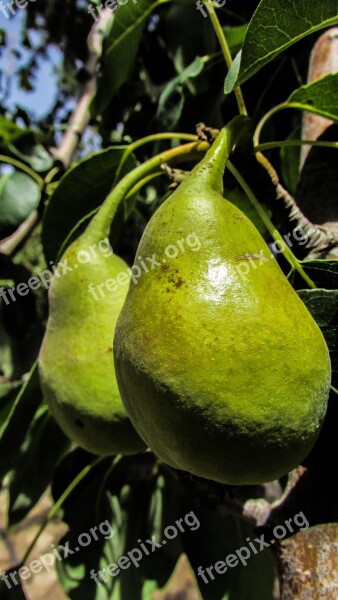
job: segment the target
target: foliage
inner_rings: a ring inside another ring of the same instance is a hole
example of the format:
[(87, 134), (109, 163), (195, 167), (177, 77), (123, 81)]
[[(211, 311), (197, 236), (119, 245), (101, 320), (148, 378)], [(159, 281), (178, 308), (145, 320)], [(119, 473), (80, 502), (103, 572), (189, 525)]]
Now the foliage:
[[(18, 106), (9, 106), (4, 95), (0, 118), (1, 173), (0, 180), (0, 235), (15, 242), (10, 252), (0, 243), (1, 289), (7, 293), (0, 299), (0, 473), (9, 490), (8, 524), (20, 523), (50, 485), (55, 503), (66, 494), (62, 507), (64, 521), (71, 527), (67, 539), (73, 548), (79, 535), (107, 518), (116, 533), (111, 540), (100, 540), (57, 564), (60, 580), (70, 599), (151, 600), (153, 591), (166, 585), (183, 551), (188, 556), (205, 600), (273, 598), (274, 567), (267, 551), (246, 569), (239, 568), (210, 588), (202, 584), (197, 572), (200, 563), (211, 564), (241, 544), (241, 538), (254, 535), (252, 527), (217, 511), (227, 491), (214, 495), (212, 482), (194, 481), (159, 464), (151, 452), (133, 457), (107, 457), (98, 462), (83, 450), (73, 449), (44, 406), (35, 364), (47, 320), (47, 286), (42, 284), (26, 296), (15, 291), (15, 301), (8, 302), (9, 290), (58, 262), (64, 249), (83, 229), (114, 185), (139, 165), (170, 146), (174, 153), (185, 134), (194, 135), (196, 124), (202, 122), (217, 130), (239, 113), (234, 92), (242, 88), (249, 116), (231, 160), (252, 191), (250, 198), (233, 171), (225, 174), (227, 197), (246, 213), (270, 244), (276, 240), (276, 228), (281, 236), (294, 232), (295, 222), (287, 216), (270, 177), (254, 156), (263, 149), (289, 191), (297, 197), (310, 187), (322, 210), (321, 226), (333, 217), (338, 182), (332, 175), (329, 197), (321, 188), (322, 175), (336, 150), (336, 138), (323, 138), (323, 147), (312, 149), (301, 173), (298, 169), (299, 150), (287, 142), (299, 140), (303, 111), (312, 112), (338, 122), (337, 98), (338, 74), (330, 74), (308, 85), (306, 78), (310, 51), (319, 30), (338, 23), (338, 2), (333, 0), (311, 3), (300, 0), (268, 0), (228, 3), (218, 11), (219, 30), (209, 15), (211, 9), (204, 5), (204, 15), (192, 1), (141, 0), (118, 6), (105, 37), (96, 95), (91, 99), (89, 128), (99, 150), (94, 153), (82, 140), (69, 168), (54, 160), (51, 148), (61, 142), (57, 127), (69, 118), (69, 108), (64, 115), (61, 110), (70, 98), (74, 100), (78, 83), (86, 83), (87, 36), (94, 22), (83, 3), (70, 0), (29, 3), (22, 32), (22, 43), (31, 53), (26, 65), (16, 75), (23, 89), (32, 89), (39, 56), (46, 55), (53, 44), (59, 44), (66, 60), (59, 72), (59, 90), (52, 110), (40, 124)], [(333, 386), (338, 387), (337, 315), (338, 262), (334, 260), (305, 260), (305, 245), (293, 237), (292, 249), (276, 258), (323, 331), (332, 357)], [(115, 252), (132, 264), (141, 234), (152, 213), (170, 192), (166, 171), (157, 170), (124, 201), (110, 232)], [(163, 539), (164, 528), (194, 509), (202, 528), (181, 535), (136, 567), (96, 587), (89, 573), (117, 560), (137, 545), (139, 538)], [(32, 236), (15, 243), (16, 232), (34, 212), (42, 223)], [(215, 33), (226, 41), (228, 74)], [(75, 489), (68, 495), (68, 487), (87, 465), (91, 465)], [(307, 167), (319, 156), (321, 170), (318, 178)], [(197, 157), (189, 154), (183, 157), (187, 169)], [(39, 42), (34, 47), (32, 33), (39, 33)], [(208, 484), (207, 494), (195, 493)], [(207, 140), (210, 130), (202, 129)], [(331, 404), (337, 399), (333, 390)]]

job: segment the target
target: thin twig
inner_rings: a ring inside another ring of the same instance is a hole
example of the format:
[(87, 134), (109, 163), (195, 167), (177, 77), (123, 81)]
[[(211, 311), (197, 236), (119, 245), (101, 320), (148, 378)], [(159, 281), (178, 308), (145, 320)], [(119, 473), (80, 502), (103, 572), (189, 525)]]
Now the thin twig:
[(23, 243), (31, 234), (39, 222), (40, 218), (38, 211), (34, 210), (19, 227), (13, 234), (6, 238), (1, 241), (0, 246), (0, 253), (11, 256), (15, 250), (19, 248)]

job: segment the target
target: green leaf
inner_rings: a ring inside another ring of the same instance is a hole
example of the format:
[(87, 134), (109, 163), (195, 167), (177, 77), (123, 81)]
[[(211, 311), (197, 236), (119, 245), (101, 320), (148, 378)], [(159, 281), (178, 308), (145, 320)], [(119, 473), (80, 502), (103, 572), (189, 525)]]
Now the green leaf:
[[(245, 540), (248, 536), (253, 541), (256, 537), (253, 526), (232, 517), (225, 517), (216, 509), (211, 509), (200, 506), (195, 506), (194, 511), (200, 523), (199, 529), (183, 535), (183, 544), (190, 563), (194, 569), (197, 582), (204, 600), (273, 600), (273, 590), (275, 577), (273, 559), (268, 549), (254, 555)], [(226, 573), (220, 575), (213, 571), (213, 578), (207, 575), (206, 567), (212, 567), (220, 561), (225, 562), (228, 555), (234, 555), (237, 560), (237, 565), (227, 568)], [(250, 553), (245, 565), (239, 561), (235, 551), (245, 546)], [(192, 505), (190, 495), (186, 500), (186, 510), (191, 510)], [(200, 566), (204, 571), (204, 577), (198, 572)]]
[(249, 24), (242, 51), (239, 73), (235, 75), (239, 64), (234, 65), (230, 70), (226, 80), (227, 94), (237, 85), (242, 84), (279, 54), (301, 39), (322, 29), (330, 27), (338, 23), (338, 0), (319, 0), (313, 3), (306, 0), (261, 0)]
[[(2, 297), (0, 303), (0, 313), (1, 317), (0, 320), (0, 369), (3, 376), (8, 379), (12, 377), (14, 369), (12, 352), (11, 345), (11, 341), (7, 331), (6, 332), (3, 316), (3, 312), (5, 303)], [(10, 281), (8, 285), (11, 284), (11, 288), (15, 285), (14, 281)], [(1, 287), (5, 285), (5, 281), (2, 281)]]
[[(184, 104), (184, 96), (182, 88), (190, 79), (198, 76), (203, 70), (205, 63), (198, 55), (193, 62), (188, 66), (177, 76), (166, 85), (160, 96), (158, 105), (157, 118), (161, 120), (166, 129), (170, 130), (176, 125), (181, 115)], [(176, 93), (176, 100), (174, 97)]]
[(293, 92), (288, 99), (288, 104), (299, 104), (301, 109), (315, 113), (335, 121), (338, 121), (338, 108), (337, 104), (338, 84), (338, 73), (332, 73), (321, 78), (311, 83), (302, 86)]
[(168, 100), (167, 104), (162, 106), (158, 111), (156, 116), (158, 121), (160, 122), (161, 128), (168, 131), (172, 131), (178, 123), (182, 113), (185, 103), (185, 96), (181, 86), (173, 90)]
[[(311, 222), (320, 225), (331, 222), (332, 223), (338, 221), (338, 205), (337, 201), (338, 191), (337, 162), (338, 155), (337, 148), (312, 146), (306, 159), (299, 177), (297, 188), (294, 195), (296, 203), (299, 208)], [(318, 139), (322, 142), (336, 142), (338, 139), (338, 124), (334, 123), (328, 127)]]
[(224, 86), (224, 94), (230, 94), (233, 90), (235, 88), (239, 73), (240, 69), (241, 62), (242, 50), (240, 50), (234, 59), (231, 66), (225, 79)]
[(191, 78), (197, 77), (202, 71), (204, 67), (204, 62), (198, 55), (193, 62), (188, 66), (176, 77), (168, 83), (162, 92), (159, 101), (159, 111), (165, 110), (165, 107), (172, 94), (178, 86), (183, 85)]
[(161, 12), (161, 26), (158, 34), (165, 44), (165, 50), (170, 58), (173, 62), (176, 72), (179, 73), (195, 60), (196, 55), (203, 56), (209, 55), (215, 53), (218, 49), (212, 26), (208, 18), (201, 18), (201, 14), (197, 10), (193, 10), (192, 0), (185, 2), (170, 2)]
[(0, 426), (6, 421), (13, 407), (16, 397), (18, 393), (18, 388), (20, 388), (20, 382), (9, 383), (0, 383)]
[[(67, 171), (52, 195), (44, 215), (42, 235), (42, 240), (46, 261), (55, 261), (65, 239), (79, 221), (91, 213), (101, 205), (110, 191), (114, 182), (116, 171), (126, 147), (114, 147), (95, 153), (81, 161)], [(135, 165), (134, 159), (131, 155), (124, 164), (121, 177)], [(87, 223), (86, 219), (83, 224), (82, 231)], [(68, 244), (74, 239), (69, 238)]]
[[(17, 381), (13, 382), (0, 382), (0, 410), (3, 408), (4, 404), (4, 400), (6, 400), (14, 394), (16, 395), (19, 387), (20, 387), (21, 383)], [(4, 420), (0, 418), (0, 423)]]
[(8, 517), (10, 526), (21, 521), (35, 505), (52, 480), (54, 470), (58, 462), (71, 444), (48, 411), (47, 407), (43, 406), (32, 423), (21, 447), (17, 463), (9, 476), (9, 506)]
[(28, 133), (31, 133), (31, 130), (21, 128), (11, 121), (7, 120), (4, 116), (0, 115), (0, 144), (7, 147), (9, 143), (15, 140)]
[(127, 4), (119, 6), (114, 14), (114, 20), (106, 41), (102, 59), (103, 67), (98, 77), (97, 92), (91, 106), (91, 112), (94, 117), (100, 114), (107, 108), (110, 101), (122, 85), (128, 78), (135, 63), (135, 60), (146, 19), (156, 7), (164, 1), (142, 0), (129, 0)]
[(338, 386), (338, 297), (338, 290), (329, 290), (319, 289), (317, 290), (301, 290), (297, 293), (305, 304), (322, 331), (329, 349), (330, 353), (332, 367), (333, 385)]
[(36, 182), (29, 176), (16, 170), (15, 172), (2, 176), (0, 183), (0, 235), (8, 235), (17, 228), (38, 205), (41, 197), (41, 192)]
[(44, 172), (49, 170), (53, 166), (54, 160), (53, 158), (41, 144), (36, 144), (33, 136), (29, 135), (30, 136), (24, 135), (17, 142), (8, 144), (9, 150), (16, 156), (27, 163), (37, 172)]
[[(306, 272), (318, 288), (323, 288), (329, 290), (338, 290), (338, 260), (305, 260), (300, 263)], [(291, 276), (291, 280), (296, 289), (303, 289), (304, 283), (302, 279), (297, 273), (293, 272)]]
[(244, 41), (247, 31), (248, 27), (247, 23), (243, 25), (236, 26), (230, 27), (223, 27), (223, 31), (226, 37), (227, 42), (230, 49), (233, 53), (240, 49)]
[(39, 381), (37, 363), (32, 368), (24, 384), (20, 390), (6, 419), (0, 423), (0, 482), (10, 469), (12, 469), (20, 454), (20, 447), (23, 442), (31, 422), (41, 403), (42, 399), (42, 394)]
[[(299, 177), (300, 151), (301, 147), (300, 145), (298, 146), (283, 146), (280, 151), (281, 157), (281, 173), (285, 184), (288, 190), (294, 195), (296, 191)], [(301, 132), (299, 127), (296, 127), (288, 137), (287, 140), (296, 140), (300, 139)]]
[[(68, 597), (72, 600), (115, 600), (149, 600), (153, 591), (167, 582), (175, 566), (182, 549), (179, 535), (173, 540), (167, 539), (166, 544), (151, 553), (151, 547), (145, 541), (155, 536), (156, 543), (162, 543), (164, 536), (164, 530), (167, 525), (174, 525), (178, 516), (178, 484), (174, 478), (165, 471), (154, 472), (154, 459), (151, 454), (125, 457), (109, 472), (111, 458), (96, 467), (83, 481), (64, 506), (64, 519), (71, 529), (62, 542), (68, 540), (70, 549), (76, 552), (59, 562), (57, 566), (61, 582)], [(135, 549), (139, 549), (139, 553), (133, 553), (136, 563), (129, 558), (129, 566), (112, 576), (107, 570), (108, 566), (116, 565), (121, 557), (126, 556)], [(73, 477), (78, 473), (77, 456), (68, 455), (57, 469), (56, 479), (62, 478), (62, 472), (65, 467), (68, 481), (70, 474), (70, 461), (74, 460)], [(82, 533), (88, 533), (92, 541), (85, 547), (79, 547)], [(78, 501), (79, 497), (85, 497), (86, 501), (79, 511)], [(150, 550), (147, 555), (138, 540), (142, 541)], [(92, 538), (91, 529), (96, 526), (97, 539)], [(93, 569), (99, 584), (91, 576)]]

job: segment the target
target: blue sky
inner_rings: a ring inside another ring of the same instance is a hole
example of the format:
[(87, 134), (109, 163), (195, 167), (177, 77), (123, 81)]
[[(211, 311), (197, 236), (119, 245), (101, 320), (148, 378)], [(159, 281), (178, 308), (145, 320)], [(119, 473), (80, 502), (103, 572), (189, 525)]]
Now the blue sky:
[[(39, 67), (33, 92), (28, 92), (18, 89), (14, 78), (12, 84), (10, 94), (6, 102), (6, 106), (12, 107), (16, 104), (32, 113), (39, 120), (46, 114), (53, 103), (55, 95), (57, 82), (55, 72), (56, 69), (62, 59), (62, 54), (56, 46), (48, 51), (48, 55), (45, 59), (39, 58)], [(0, 29), (4, 29), (7, 34), (7, 42), (5, 48), (1, 48), (0, 61), (0, 69), (2, 74), (9, 71), (13, 72), (21, 66), (28, 60), (30, 53), (20, 45), (20, 33), (21, 25), (25, 16), (25, 11), (29, 9), (29, 3), (27, 9), (17, 9), (16, 15), (8, 19), (0, 12)], [(37, 43), (37, 32), (30, 32), (30, 40), (33, 45)], [(22, 55), (20, 59), (16, 58), (12, 51), (18, 48)], [(3, 90), (1, 87), (1, 98), (3, 94)]]

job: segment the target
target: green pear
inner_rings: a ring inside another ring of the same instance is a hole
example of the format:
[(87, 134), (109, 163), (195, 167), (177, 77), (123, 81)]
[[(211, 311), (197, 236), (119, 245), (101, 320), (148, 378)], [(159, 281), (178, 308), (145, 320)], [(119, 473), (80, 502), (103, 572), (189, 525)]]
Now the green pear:
[(39, 357), (39, 370), (43, 393), (51, 412), (62, 429), (74, 442), (92, 453), (101, 455), (120, 454), (131, 454), (145, 449), (145, 445), (133, 428), (121, 401), (114, 372), (113, 345), (113, 334), (118, 315), (125, 299), (130, 278), (130, 271), (124, 261), (110, 251), (108, 240), (101, 240), (94, 223), (66, 250), (52, 279), (49, 291), (49, 318)]
[[(262, 483), (281, 477), (299, 464), (314, 445), (326, 412), (331, 373), (329, 353), (320, 329), (281, 271), (269, 248), (249, 219), (236, 207), (222, 197), (222, 175), (229, 151), (227, 133), (223, 130), (203, 160), (155, 213), (146, 227), (137, 252), (136, 264), (156, 256), (156, 267), (143, 274), (136, 284), (131, 284), (116, 326), (114, 344), (116, 375), (122, 399), (136, 429), (160, 460), (175, 468), (185, 470), (198, 476), (233, 485)], [(199, 240), (200, 250), (186, 245), (192, 236)]]

